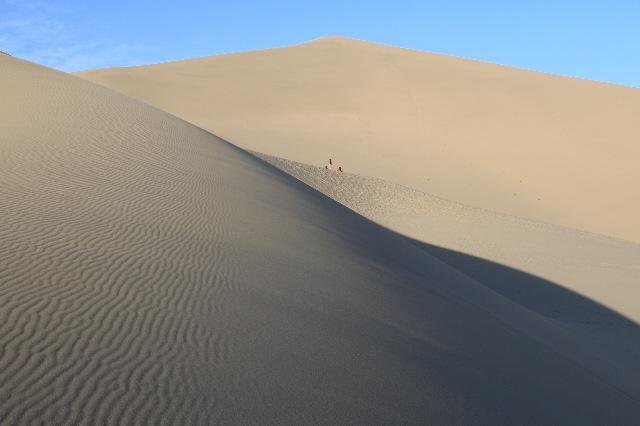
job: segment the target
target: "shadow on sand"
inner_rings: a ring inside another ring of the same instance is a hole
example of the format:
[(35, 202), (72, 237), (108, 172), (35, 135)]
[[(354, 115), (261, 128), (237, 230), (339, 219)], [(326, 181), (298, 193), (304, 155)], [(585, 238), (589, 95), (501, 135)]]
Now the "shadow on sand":
[[(460, 390), (463, 398), (468, 398), (479, 406), (498, 407), (498, 421), (484, 421), (489, 424), (637, 424), (640, 410), (640, 326), (632, 320), (597, 302), (549, 280), (488, 260), (416, 240), (373, 221), (254, 154), (248, 153), (262, 163), (269, 165), (275, 173), (293, 180), (312, 195), (322, 197), (334, 208), (348, 210), (356, 215), (336, 215), (345, 219), (344, 226), (359, 225), (365, 220), (407, 241), (488, 289), (500, 295), (531, 314), (534, 323), (542, 329), (554, 332), (539, 335), (519, 329), (522, 345), (515, 347), (502, 347), (503, 341), (492, 341), (496, 346), (489, 356), (498, 366), (503, 362), (517, 366), (506, 379), (491, 369), (485, 370), (476, 368), (463, 371), (471, 378), (480, 377), (477, 382), (464, 379), (466, 388)], [(422, 355), (427, 360), (433, 348), (412, 340), (408, 346), (418, 361)], [(454, 359), (450, 364), (443, 360), (444, 370), (456, 375), (463, 364)], [(558, 360), (570, 361), (562, 364), (571, 370), (566, 374), (556, 369)], [(529, 421), (510, 423), (505, 419), (523, 419), (523, 414)], [(602, 386), (590, 388), (594, 381)], [(551, 352), (556, 354), (550, 357), (542, 356)], [(461, 328), (469, 329), (469, 324), (463, 324)], [(470, 423), (481, 424), (481, 419)]]
[(558, 323), (561, 327), (568, 331), (573, 342), (568, 345), (578, 348), (579, 357), (593, 360), (602, 367), (601, 372), (617, 383), (618, 389), (637, 404), (640, 416), (640, 354), (640, 325), (623, 315), (591, 299), (548, 280), (501, 264), (467, 254), (422, 242), (405, 236), (411, 243), (490, 289), (522, 307)]
[(640, 346), (640, 327), (632, 320), (588, 298), (548, 280), (501, 264), (460, 252), (433, 245), (406, 237), (415, 245), (461, 272), (501, 295), (522, 306), (539, 314), (562, 322), (585, 325), (589, 324), (593, 325), (622, 327), (636, 330), (636, 337)]

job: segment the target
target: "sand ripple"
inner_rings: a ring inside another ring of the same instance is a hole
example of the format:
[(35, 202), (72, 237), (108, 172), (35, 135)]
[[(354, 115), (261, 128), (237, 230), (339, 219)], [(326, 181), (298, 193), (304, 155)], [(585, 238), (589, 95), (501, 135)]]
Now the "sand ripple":
[(569, 418), (580, 424), (632, 424), (639, 410), (638, 395), (582, 355), (565, 328), (498, 295), (399, 236), (375, 224), (262, 161), (208, 133), (167, 114), (77, 78), (0, 55), (0, 407), (0, 420), (7, 424), (539, 424), (558, 424)]

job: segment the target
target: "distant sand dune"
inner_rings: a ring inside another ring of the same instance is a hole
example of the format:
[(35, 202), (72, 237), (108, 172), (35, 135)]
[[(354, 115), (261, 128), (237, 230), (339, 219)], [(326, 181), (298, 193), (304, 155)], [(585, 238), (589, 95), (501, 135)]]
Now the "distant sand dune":
[[(184, 121), (92, 83), (3, 55), (0, 59), (0, 313), (0, 417), (7, 424), (555, 424), (635, 424), (640, 407), (636, 364), (610, 363), (560, 322), (540, 315), (500, 295), (397, 234), (371, 222), (265, 162)], [(637, 326), (619, 317), (633, 334)]]
[(147, 66), (98, 70), (78, 73), (83, 77), (144, 101), (209, 130), (242, 147), (309, 164), (318, 164), (333, 156), (357, 174), (373, 176), (473, 206), (633, 241), (640, 242), (640, 193), (637, 189), (640, 176), (637, 160), (640, 156), (640, 128), (636, 123), (640, 112), (640, 90), (508, 68), (501, 66), (330, 36), (292, 47), (217, 56)]

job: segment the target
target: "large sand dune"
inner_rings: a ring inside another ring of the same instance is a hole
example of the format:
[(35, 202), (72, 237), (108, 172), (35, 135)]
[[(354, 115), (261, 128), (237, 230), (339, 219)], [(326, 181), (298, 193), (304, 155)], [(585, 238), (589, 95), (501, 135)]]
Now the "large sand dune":
[[(615, 339), (604, 353), (596, 341), (556, 318), (532, 310), (492, 290), (403, 237), (377, 225), (259, 159), (186, 122), (94, 84), (3, 55), (0, 59), (0, 331), (0, 415), (5, 423), (97, 424), (106, 423), (192, 424), (231, 423), (278, 424), (403, 424), (635, 424), (640, 411), (637, 363), (624, 361), (624, 347)], [(637, 325), (604, 308), (602, 313), (637, 341)], [(618, 352), (615, 364), (606, 356)]]
[(640, 128), (636, 122), (640, 114), (640, 90), (513, 69), (501, 66), (385, 46), (331, 36), (297, 46), (138, 67), (90, 71), (79, 75), (147, 102), (209, 130), (243, 147), (308, 164), (322, 164), (330, 156), (354, 173), (377, 177), (472, 206), (640, 242), (640, 167), (636, 166), (640, 153)]

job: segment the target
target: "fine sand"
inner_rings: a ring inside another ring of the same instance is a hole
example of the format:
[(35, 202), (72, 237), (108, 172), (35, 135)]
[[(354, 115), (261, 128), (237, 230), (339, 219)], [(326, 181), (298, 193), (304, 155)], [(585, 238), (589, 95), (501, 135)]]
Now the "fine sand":
[[(603, 304), (640, 324), (640, 244), (610, 238), (467, 206), (379, 179), (352, 174), (327, 171), (324, 167), (308, 165), (259, 153), (254, 154), (364, 216), (414, 240), (423, 248), (428, 248), (436, 255), (454, 263), (455, 259), (442, 248), (484, 259), (548, 280)], [(521, 283), (510, 274), (501, 279), (492, 274), (480, 281), (500, 292), (542, 310), (542, 314), (576, 322), (589, 322), (588, 317), (599, 314), (586, 306), (581, 310), (568, 312), (569, 307), (558, 294), (548, 293), (535, 282)], [(467, 274), (482, 276), (475, 263), (464, 261), (455, 263), (456, 269), (466, 269)]]
[(640, 242), (640, 168), (637, 163), (640, 156), (640, 90), (514, 69), (506, 67), (330, 36), (297, 46), (129, 68), (118, 68), (86, 72), (79, 75), (144, 101), (209, 130), (242, 147), (309, 164), (318, 164), (333, 156), (354, 173), (376, 177), (472, 206), (633, 241)]
[[(149, 106), (83, 80), (7, 56), (0, 56), (0, 365), (0, 415), (6, 424), (213, 424), (636, 424), (640, 411), (639, 366), (628, 353), (638, 339), (637, 325), (603, 306), (582, 322), (573, 320), (585, 311), (575, 303), (594, 304), (567, 291), (559, 315), (534, 308), (491, 288), (450, 260), (365, 218), (273, 166), (203, 130)], [(605, 349), (598, 324), (613, 331)]]
[[(470, 207), (379, 179), (327, 170), (321, 166), (312, 166), (259, 153), (254, 154), (366, 217), (410, 238), (419, 247), (496, 292), (527, 309), (554, 320), (574, 333), (573, 339), (586, 338), (592, 351), (596, 349), (601, 357), (607, 358), (609, 365), (632, 366), (640, 359), (640, 340), (637, 328), (610, 311), (616, 312), (638, 324), (640, 320), (640, 244), (632, 243)], [(621, 369), (620, 373), (638, 381), (640, 369)]]

